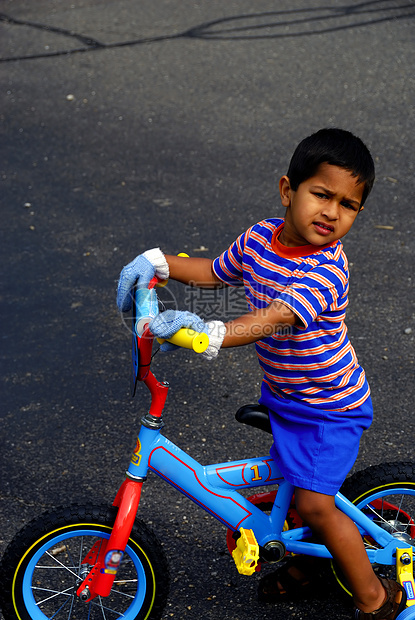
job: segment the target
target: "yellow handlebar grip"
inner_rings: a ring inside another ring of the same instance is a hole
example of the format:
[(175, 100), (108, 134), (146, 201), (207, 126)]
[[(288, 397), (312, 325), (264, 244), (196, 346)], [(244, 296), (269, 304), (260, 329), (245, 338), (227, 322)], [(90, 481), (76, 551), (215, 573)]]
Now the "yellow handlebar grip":
[[(167, 341), (183, 348), (193, 349), (197, 353), (202, 353), (209, 347), (209, 336), (205, 333), (199, 333), (189, 328), (182, 328), (170, 338)], [(157, 338), (157, 341), (162, 344), (165, 340)]]
[(169, 280), (167, 279), (165, 280), (164, 280), (157, 282), (156, 287), (156, 288), (160, 288), (165, 286), (167, 285)]

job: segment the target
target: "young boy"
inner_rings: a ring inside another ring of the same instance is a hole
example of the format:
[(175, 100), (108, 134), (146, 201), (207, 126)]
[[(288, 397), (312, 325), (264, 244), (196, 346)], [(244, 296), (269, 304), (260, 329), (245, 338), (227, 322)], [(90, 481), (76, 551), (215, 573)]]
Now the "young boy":
[[(271, 453), (285, 476), (295, 486), (296, 507), (300, 516), (326, 545), (349, 582), (353, 594), (357, 620), (394, 620), (405, 606), (406, 595), (397, 582), (377, 579), (369, 562), (360, 534), (352, 521), (335, 507), (334, 498), (357, 456), (361, 434), (372, 422), (372, 408), (368, 383), (348, 338), (344, 320), (348, 297), (348, 265), (340, 239), (349, 231), (359, 214), (374, 182), (374, 164), (369, 151), (359, 138), (341, 129), (323, 129), (302, 141), (294, 152), (288, 171), (279, 181), (281, 201), (286, 210), (284, 219), (270, 218), (252, 226), (215, 260), (164, 255), (159, 249), (150, 250), (139, 256), (121, 271), (117, 302), (120, 310), (127, 311), (131, 305), (128, 292), (137, 280), (144, 285), (155, 275), (202, 287), (244, 286), (250, 312), (225, 324), (219, 321), (204, 322), (197, 315), (187, 312), (164, 311), (152, 320), (149, 328), (157, 337), (168, 338), (182, 326), (209, 333), (210, 342), (206, 357), (214, 358), (221, 347), (233, 347), (255, 342), (259, 361), (264, 374), (260, 402), (269, 409), (274, 439)], [(263, 597), (275, 600), (284, 592), (283, 577), (277, 574), (262, 581)], [(308, 578), (294, 567), (289, 575), (301, 585)]]

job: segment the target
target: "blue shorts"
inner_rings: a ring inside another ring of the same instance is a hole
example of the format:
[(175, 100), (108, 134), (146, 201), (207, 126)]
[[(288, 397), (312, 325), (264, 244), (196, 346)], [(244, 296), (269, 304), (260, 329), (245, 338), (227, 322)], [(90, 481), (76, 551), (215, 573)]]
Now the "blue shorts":
[(280, 397), (271, 391), (267, 384), (263, 383), (260, 403), (268, 407), (273, 434), (274, 442), (270, 452), (285, 478), (295, 486), (328, 495), (336, 495), (357, 457), (362, 432), (370, 426), (373, 416), (372, 402), (370, 397), (359, 407), (342, 412), (317, 409), (308, 403)]

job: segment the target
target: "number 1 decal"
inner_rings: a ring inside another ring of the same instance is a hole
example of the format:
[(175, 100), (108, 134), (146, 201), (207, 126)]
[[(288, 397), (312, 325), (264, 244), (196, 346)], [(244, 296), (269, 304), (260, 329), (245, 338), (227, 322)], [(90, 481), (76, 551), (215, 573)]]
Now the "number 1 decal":
[(253, 471), (254, 475), (251, 480), (251, 482), (258, 481), (262, 480), (262, 476), (259, 475), (259, 466), (257, 465), (255, 465), (250, 468)]

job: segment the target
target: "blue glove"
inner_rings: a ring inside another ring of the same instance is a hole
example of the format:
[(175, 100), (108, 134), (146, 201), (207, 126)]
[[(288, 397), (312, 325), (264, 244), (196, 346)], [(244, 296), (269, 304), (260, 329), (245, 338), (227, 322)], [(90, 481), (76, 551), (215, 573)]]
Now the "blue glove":
[(118, 283), (117, 296), (117, 305), (120, 311), (125, 312), (131, 309), (132, 305), (131, 290), (137, 281), (138, 279), (140, 287), (147, 287), (150, 280), (154, 277), (156, 269), (155, 268), (150, 261), (141, 254), (122, 269)]
[[(158, 338), (168, 339), (183, 327), (192, 329), (199, 333), (203, 332), (207, 333), (207, 326), (203, 320), (197, 315), (187, 311), (180, 311), (168, 310), (161, 313), (152, 319), (149, 325), (150, 331)], [(180, 348), (171, 343), (165, 342), (159, 347), (165, 352)]]
[[(151, 320), (149, 327), (151, 332), (157, 337), (167, 339), (174, 335), (181, 328), (189, 328), (194, 330), (199, 333), (207, 333), (209, 337), (209, 347), (201, 355), (208, 359), (212, 359), (216, 357), (223, 341), (226, 331), (225, 325), (219, 321), (211, 321), (207, 324), (196, 314), (186, 311), (180, 311), (168, 310), (159, 314)], [(161, 350), (167, 352), (179, 347), (165, 341), (161, 346)]]
[(167, 280), (169, 277), (169, 266), (165, 257), (159, 248), (153, 248), (136, 257), (133, 261), (123, 268), (118, 285), (117, 300), (117, 304), (120, 311), (126, 312), (131, 308), (132, 304), (130, 290), (139, 279), (139, 287), (146, 288), (151, 279), (156, 275), (161, 280)]

